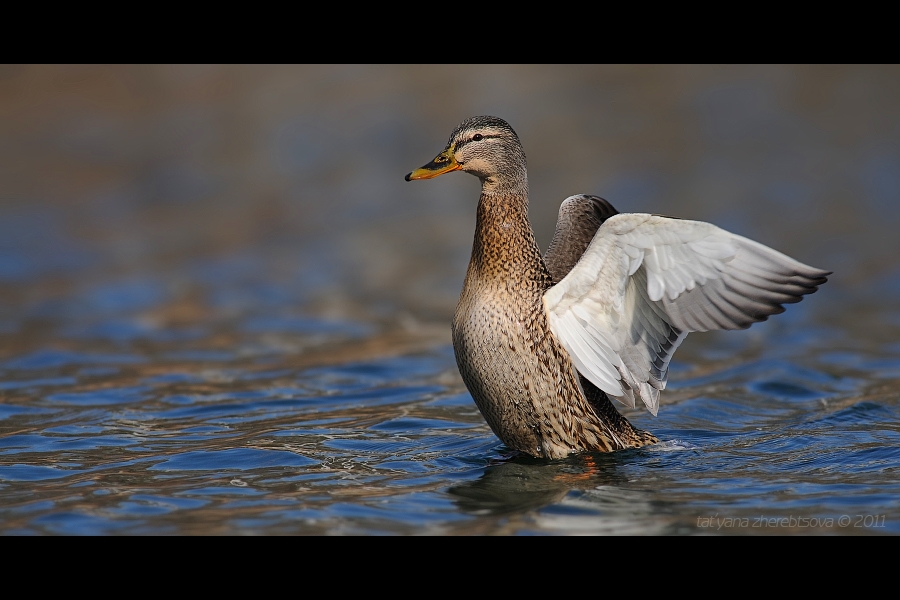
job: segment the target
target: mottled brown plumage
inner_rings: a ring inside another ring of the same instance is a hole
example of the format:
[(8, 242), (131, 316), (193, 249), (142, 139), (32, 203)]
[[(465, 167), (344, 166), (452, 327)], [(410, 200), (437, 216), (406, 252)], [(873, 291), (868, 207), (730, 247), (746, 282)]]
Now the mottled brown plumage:
[(610, 396), (633, 408), (638, 400), (655, 416), (673, 354), (689, 332), (744, 328), (784, 311), (784, 304), (798, 302), (826, 282), (830, 272), (805, 265), (771, 248), (706, 223), (639, 213), (620, 214), (602, 198), (578, 195), (563, 201), (554, 238), (546, 255), (542, 258), (527, 217), (528, 189), (525, 155), (517, 136), (507, 122), (494, 117), (474, 117), (457, 126), (446, 148), (430, 163), (408, 175), (407, 180), (426, 179), (459, 169), (477, 176), (482, 183), (472, 255), (452, 327), (455, 356), (464, 381), (492, 430), (510, 447), (538, 457), (558, 458), (577, 451), (611, 451), (658, 442), (654, 436), (633, 426), (611, 405)]
[(544, 260), (537, 245), (528, 217), (528, 186), (524, 152), (514, 131), (502, 119), (478, 116), (461, 124), (452, 134), (445, 150), (432, 162), (407, 176), (407, 180), (429, 178), (455, 169), (473, 173), (482, 180), (472, 255), (452, 326), (454, 352), (460, 372), (477, 405), (495, 434), (509, 447), (537, 457), (559, 458), (580, 450), (609, 451), (646, 445), (658, 441), (653, 435), (632, 426), (611, 403), (607, 395), (577, 373), (568, 354), (551, 332), (542, 300), (543, 294), (572, 268), (605, 218), (617, 213), (605, 200), (589, 196), (572, 197), (562, 206), (554, 240)]

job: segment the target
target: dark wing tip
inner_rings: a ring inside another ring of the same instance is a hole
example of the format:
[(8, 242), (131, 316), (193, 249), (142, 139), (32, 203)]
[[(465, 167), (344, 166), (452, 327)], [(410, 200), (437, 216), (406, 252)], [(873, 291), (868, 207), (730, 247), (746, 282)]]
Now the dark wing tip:
[(817, 292), (819, 287), (828, 281), (828, 276), (832, 275), (833, 271), (828, 271), (813, 269), (804, 273), (795, 273), (795, 278), (800, 279), (800, 281), (796, 281), (797, 284), (807, 289), (807, 291), (803, 291), (801, 295), (811, 294)]

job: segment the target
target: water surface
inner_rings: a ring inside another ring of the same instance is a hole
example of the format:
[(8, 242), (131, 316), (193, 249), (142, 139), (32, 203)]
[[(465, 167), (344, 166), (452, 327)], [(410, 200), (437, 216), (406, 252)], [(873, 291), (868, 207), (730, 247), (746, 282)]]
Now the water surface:
[[(0, 422), (0, 533), (24, 534), (900, 534), (900, 237), (900, 72), (889, 67), (141, 67), (4, 67), (0, 75)], [(475, 114), (497, 114), (517, 128), (529, 159), (532, 221), (543, 248), (549, 240), (560, 200), (578, 191), (603, 195), (622, 211), (653, 212), (710, 221), (836, 273), (818, 293), (748, 331), (691, 335), (675, 355), (658, 416), (622, 408), (637, 426), (653, 431), (663, 443), (643, 449), (549, 461), (517, 456), (492, 435), (457, 374), (448, 327), (470, 252), (478, 187), (476, 179), (455, 173), (430, 182), (405, 183), (402, 176), (435, 156), (458, 121)]]

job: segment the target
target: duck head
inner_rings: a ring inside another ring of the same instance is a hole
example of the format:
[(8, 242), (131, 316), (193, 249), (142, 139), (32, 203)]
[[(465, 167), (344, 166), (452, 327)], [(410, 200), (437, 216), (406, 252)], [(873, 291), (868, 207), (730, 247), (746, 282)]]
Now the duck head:
[(449, 172), (459, 170), (473, 174), (481, 180), (483, 193), (527, 193), (527, 175), (525, 154), (517, 135), (507, 122), (497, 117), (480, 116), (468, 119), (459, 125), (452, 133), (445, 149), (426, 165), (406, 175), (406, 181), (430, 179)]

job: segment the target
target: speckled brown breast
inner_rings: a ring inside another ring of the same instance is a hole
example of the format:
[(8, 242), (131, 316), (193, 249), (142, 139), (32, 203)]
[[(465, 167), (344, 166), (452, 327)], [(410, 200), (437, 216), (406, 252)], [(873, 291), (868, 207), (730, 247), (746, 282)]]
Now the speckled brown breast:
[(604, 394), (576, 373), (567, 354), (551, 333), (542, 302), (542, 295), (554, 283), (541, 256), (525, 213), (528, 204), (520, 198), (481, 195), (473, 252), (452, 327), (455, 355), (462, 376), (477, 405), (495, 434), (511, 448), (536, 456), (558, 458), (579, 450), (609, 451), (654, 442), (653, 436), (634, 428), (615, 409)]

